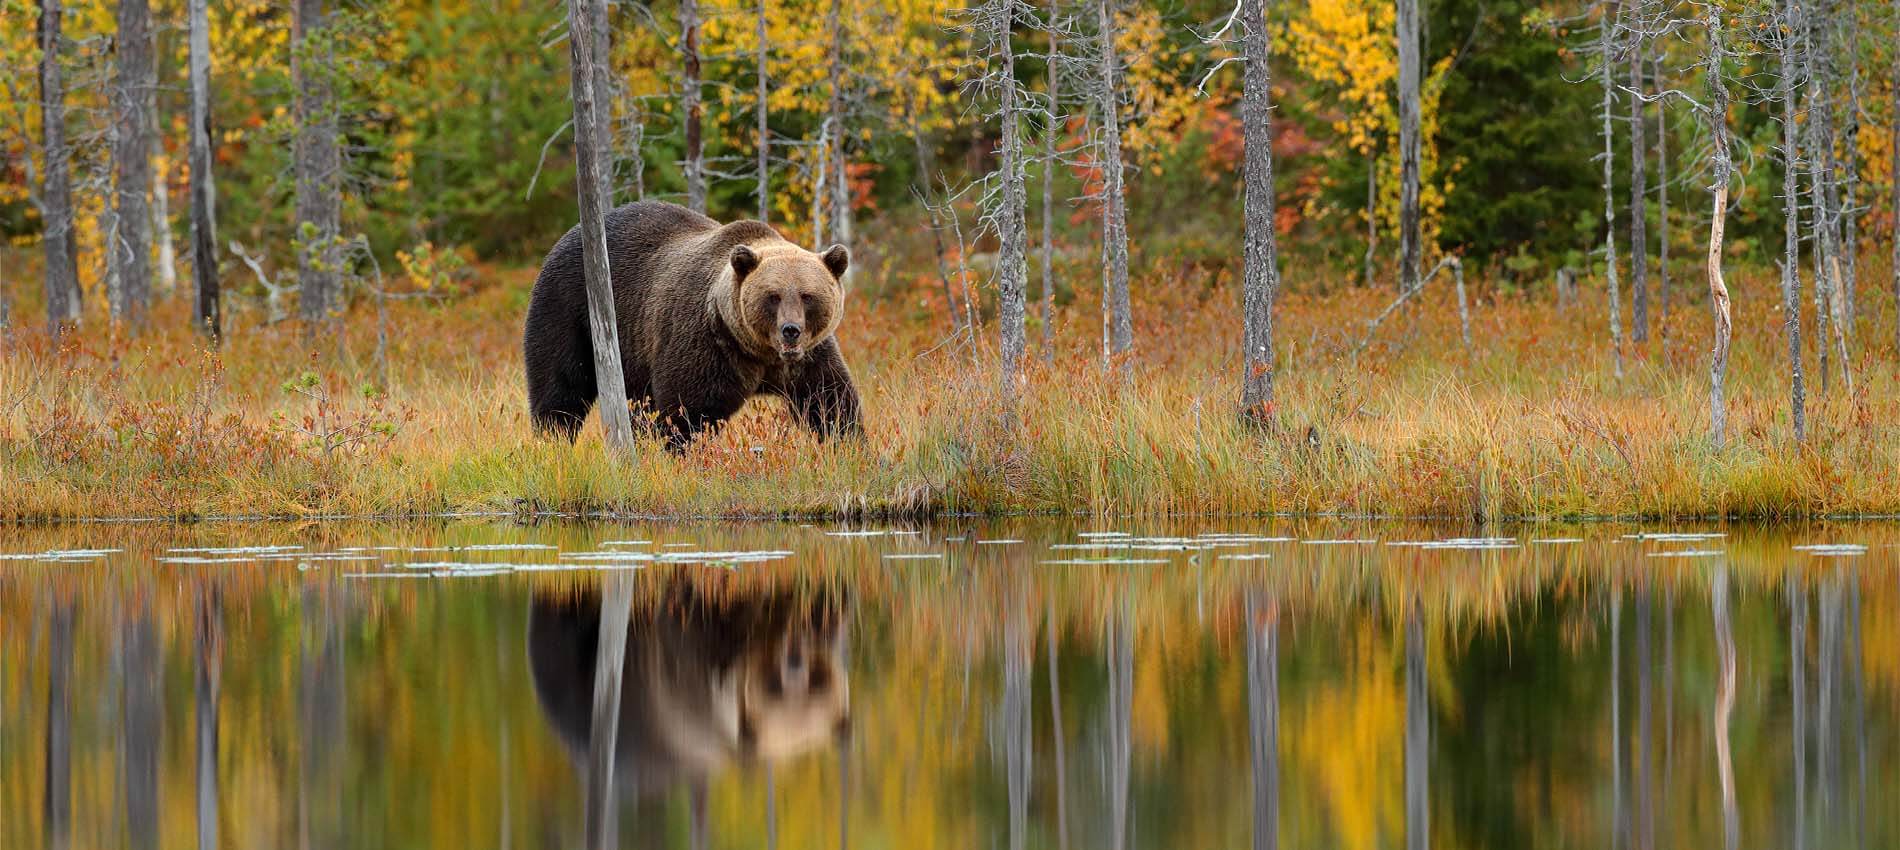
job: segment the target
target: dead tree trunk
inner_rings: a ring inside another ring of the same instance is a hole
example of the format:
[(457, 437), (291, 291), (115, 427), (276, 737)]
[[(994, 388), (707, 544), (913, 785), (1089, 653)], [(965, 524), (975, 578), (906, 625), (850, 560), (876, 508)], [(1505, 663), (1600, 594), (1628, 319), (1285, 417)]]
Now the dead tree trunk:
[(1418, 10), (1418, 0), (1398, 0), (1396, 14), (1398, 69), (1398, 107), (1401, 180), (1400, 216), (1400, 284), (1402, 292), (1411, 292), (1420, 286), (1421, 245), (1419, 210), (1420, 186), (1420, 85), (1421, 67)]
[(1619, 25), (1620, 9), (1612, 9), (1611, 0), (1602, 0), (1602, 17), (1600, 35), (1600, 66), (1602, 93), (1601, 130), (1604, 146), (1602, 173), (1606, 230), (1605, 235), (1605, 261), (1610, 333), (1613, 351), (1615, 377), (1623, 377), (1620, 317), (1620, 293), (1617, 268), (1615, 206), (1613, 185), (1614, 169), (1613, 111), (1614, 99), (1613, 69), (1614, 63), (1614, 37)]
[(1632, 303), (1631, 328), (1633, 343), (1647, 343), (1649, 330), (1648, 243), (1646, 228), (1646, 160), (1645, 149), (1647, 142), (1645, 88), (1643, 71), (1647, 41), (1640, 33), (1643, 0), (1635, 0), (1638, 20), (1632, 30), (1629, 64), (1631, 158), (1630, 169), (1630, 234)]
[(209, 44), (208, 37), (207, 0), (190, 0), (188, 34), (190, 102), (189, 140), (191, 251), (195, 298), (195, 322), (199, 330), (215, 341), (222, 337), (215, 217), (215, 189), (210, 138)]
[(119, 301), (114, 306), (114, 314), (134, 326), (143, 326), (151, 292), (151, 210), (148, 194), (152, 184), (153, 117), (150, 113), (154, 83), (153, 46), (149, 0), (119, 0), (117, 5), (116, 74), (112, 97), (117, 128), (112, 151), (116, 174), (115, 206), (117, 232), (113, 247), (120, 267)]
[(65, 132), (65, 96), (60, 58), (62, 13), (61, 0), (41, 0), (39, 27), (40, 62), (39, 67), (44, 166), (40, 198), (45, 263), (44, 288), (49, 332), (57, 336), (67, 326), (78, 324), (80, 317), (80, 294), (78, 278), (74, 211)]
[(1728, 98), (1722, 63), (1724, 56), (1721, 10), (1719, 4), (1710, 4), (1707, 13), (1708, 40), (1706, 61), (1706, 72), (1711, 88), (1711, 104), (1706, 113), (1712, 140), (1711, 155), (1712, 187), (1711, 220), (1707, 257), (1707, 269), (1715, 331), (1710, 369), (1711, 389), (1711, 431), (1714, 444), (1718, 450), (1724, 446), (1726, 423), (1725, 381), (1730, 345), (1731, 323), (1729, 294), (1723, 278), (1722, 253), (1730, 178), (1729, 139), (1727, 119)]
[(682, 113), (684, 124), (684, 173), (687, 185), (687, 207), (702, 214), (706, 208), (706, 181), (704, 171), (702, 131), (701, 60), (699, 52), (699, 37), (700, 19), (696, 0), (681, 0), (678, 11), (682, 60)]
[(991, 12), (989, 23), (996, 30), (991, 34), (994, 52), (1001, 63), (1000, 73), (1002, 156), (1002, 209), (996, 219), (1000, 242), (998, 265), (999, 318), (1006, 390), (1013, 397), (1018, 393), (1026, 344), (1025, 198), (1020, 130), (1020, 92), (1015, 76), (1013, 47), (1011, 41), (1015, 16), (1015, 0), (1000, 0), (1001, 9)]
[(756, 134), (756, 184), (757, 216), (759, 221), (769, 222), (770, 139), (768, 121), (768, 81), (767, 3), (763, 0), (759, 1), (756, 16), (756, 69), (755, 112)]
[(1059, 53), (1059, 36), (1052, 31), (1050, 38), (1049, 59), (1047, 65), (1048, 101), (1045, 113), (1045, 146), (1042, 173), (1042, 204), (1041, 219), (1042, 231), (1041, 270), (1042, 281), (1041, 304), (1041, 346), (1045, 362), (1054, 363), (1053, 334), (1052, 330), (1054, 281), (1053, 266), (1054, 174), (1059, 161), (1060, 122), (1058, 117), (1060, 88), (1058, 67), (1055, 58)]
[[(1890, 206), (1893, 213), (1894, 226), (1889, 238), (1893, 245), (1893, 253), (1890, 272), (1896, 304), (1896, 314), (1894, 326), (1894, 338), (1896, 350), (1900, 352), (1900, 143), (1890, 143), (1891, 162), (1890, 173), (1892, 185)], [(1890, 139), (1900, 140), (1900, 50), (1895, 50), (1891, 60), (1893, 64), (1890, 85), (1892, 92), (1892, 103), (1890, 123)], [(1892, 0), (1894, 18), (1900, 21), (1900, 0)]]
[(568, 0), (574, 132), (585, 285), (589, 309), (589, 323), (599, 407), (606, 445), (617, 453), (632, 454), (633, 436), (619, 341), (605, 230), (607, 187), (605, 152), (600, 146), (603, 135), (599, 125), (604, 118), (599, 97), (604, 91), (607, 70), (599, 65), (601, 53), (596, 41), (605, 37), (605, 0)]
[(1106, 311), (1105, 366), (1113, 363), (1114, 358), (1130, 350), (1133, 344), (1132, 323), (1128, 275), (1128, 249), (1120, 123), (1120, 71), (1115, 42), (1117, 29), (1111, 0), (1097, 0), (1101, 57), (1100, 108), (1103, 132), (1103, 218), (1104, 306)]
[(148, 115), (151, 121), (151, 143), (150, 160), (153, 164), (151, 188), (152, 208), (152, 224), (157, 252), (157, 286), (161, 293), (169, 294), (175, 291), (177, 283), (176, 266), (176, 248), (171, 226), (169, 166), (170, 160), (165, 154), (162, 129), (163, 121), (158, 105), (158, 92), (161, 87), (155, 63), (153, 81), (148, 100)]
[(1839, 248), (1837, 241), (1839, 216), (1838, 197), (1833, 185), (1835, 135), (1831, 119), (1832, 104), (1828, 93), (1830, 78), (1830, 7), (1824, 4), (1807, 12), (1806, 67), (1808, 83), (1808, 157), (1811, 203), (1815, 233), (1815, 268), (1822, 393), (1827, 393), (1831, 377), (1830, 355), (1837, 355), (1844, 383), (1851, 390), (1851, 379), (1841, 307)]
[(1244, 67), (1242, 113), (1244, 132), (1244, 175), (1243, 342), (1244, 346), (1241, 405), (1243, 419), (1259, 424), (1267, 424), (1274, 411), (1274, 365), (1273, 310), (1279, 284), (1275, 223), (1271, 114), (1272, 110), (1270, 65), (1271, 47), (1263, 0), (1242, 0), (1238, 13), (1242, 16)]
[[(1669, 167), (1667, 141), (1667, 101), (1660, 101), (1657, 110), (1657, 189), (1659, 208), (1657, 241), (1658, 254), (1657, 277), (1655, 289), (1658, 306), (1658, 333), (1666, 345), (1670, 299), (1669, 292), (1669, 250), (1670, 246), (1669, 197)], [(1653, 76), (1659, 88), (1663, 85), (1662, 59), (1653, 56)]]
[(846, 131), (844, 89), (844, 35), (842, 19), (842, 0), (830, 0), (826, 23), (832, 37), (828, 48), (828, 76), (830, 91), (827, 107), (828, 122), (830, 127), (828, 162), (832, 172), (827, 184), (829, 190), (828, 215), (832, 243), (850, 245), (852, 231), (851, 222), (850, 189), (845, 151)]
[(1839, 225), (1841, 244), (1841, 311), (1843, 320), (1842, 335), (1849, 342), (1853, 341), (1857, 312), (1858, 208), (1857, 189), (1859, 181), (1858, 142), (1860, 120), (1861, 92), (1858, 6), (1855, 0), (1849, 0), (1845, 13), (1836, 19), (1845, 32), (1847, 41), (1844, 57), (1848, 73), (1842, 145), (1844, 160), (1839, 163)]
[(1776, 37), (1779, 60), (1777, 97), (1780, 102), (1782, 185), (1784, 220), (1784, 255), (1780, 264), (1784, 333), (1788, 347), (1791, 382), (1790, 407), (1795, 441), (1805, 441), (1805, 392), (1801, 343), (1799, 256), (1799, 190), (1798, 186), (1799, 152), (1797, 141), (1798, 106), (1794, 92), (1794, 80), (1801, 70), (1796, 58), (1795, 35), (1801, 29), (1794, 16), (1799, 14), (1795, 0), (1780, 0), (1780, 31)]
[[(586, 764), (585, 843), (586, 850), (606, 850), (617, 847), (618, 797), (614, 791), (619, 720), (622, 712), (624, 663), (634, 579), (626, 572), (614, 572), (605, 579), (602, 591), (595, 652), (592, 696)], [(574, 0), (583, 3), (599, 3), (603, 0)]]
[(1362, 284), (1368, 286), (1373, 285), (1375, 276), (1375, 263), (1378, 240), (1377, 197), (1377, 181), (1378, 159), (1375, 151), (1368, 149), (1367, 154), (1367, 170), (1365, 215), (1366, 225), (1366, 247), (1363, 259)]
[(332, 65), (334, 50), (325, 0), (296, 0), (292, 34), (292, 71), (297, 129), (295, 141), (296, 227), (300, 311), (305, 324), (305, 337), (313, 342), (320, 328), (338, 307), (339, 276), (334, 259), (340, 224), (340, 164)]

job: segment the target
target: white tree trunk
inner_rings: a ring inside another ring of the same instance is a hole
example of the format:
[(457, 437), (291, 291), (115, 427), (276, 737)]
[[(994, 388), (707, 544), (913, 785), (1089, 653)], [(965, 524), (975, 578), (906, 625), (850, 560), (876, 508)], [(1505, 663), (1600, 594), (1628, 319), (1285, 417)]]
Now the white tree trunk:
[(1723, 276), (1723, 243), (1730, 179), (1729, 139), (1727, 119), (1728, 96), (1723, 73), (1723, 25), (1719, 6), (1710, 5), (1707, 20), (1708, 38), (1706, 70), (1711, 88), (1711, 106), (1706, 112), (1712, 139), (1711, 155), (1712, 189), (1711, 221), (1707, 255), (1707, 272), (1715, 330), (1710, 369), (1711, 391), (1711, 432), (1714, 445), (1719, 449), (1724, 446), (1726, 427), (1725, 379), (1730, 347), (1731, 322), (1729, 294)]
[(1414, 291), (1420, 284), (1421, 245), (1419, 201), (1420, 195), (1420, 85), (1421, 69), (1418, 0), (1397, 0), (1396, 16), (1398, 68), (1398, 113), (1400, 136), (1401, 195), (1400, 204), (1400, 284), (1402, 293)]
[(1605, 240), (1605, 257), (1609, 326), (1613, 352), (1615, 376), (1620, 379), (1623, 375), (1620, 317), (1620, 293), (1617, 265), (1614, 184), (1614, 150), (1613, 127), (1614, 87), (1612, 71), (1614, 64), (1614, 36), (1619, 26), (1620, 10), (1611, 6), (1612, 0), (1601, 0), (1602, 14), (1600, 41), (1600, 63), (1602, 94), (1601, 131), (1604, 145), (1602, 175), (1606, 229)]
[(176, 290), (176, 249), (171, 226), (169, 187), (170, 160), (164, 153), (162, 121), (158, 107), (158, 90), (160, 86), (155, 72), (147, 109), (152, 128), (150, 160), (153, 164), (151, 189), (152, 207), (152, 223), (157, 249), (157, 284), (159, 291), (168, 295)]
[(1263, 0), (1242, 0), (1240, 11), (1243, 32), (1244, 78), (1241, 110), (1244, 136), (1244, 170), (1243, 365), (1240, 411), (1245, 420), (1265, 425), (1273, 414), (1274, 394), (1274, 304), (1280, 284), (1277, 263), (1271, 115), (1271, 40)]
[(1101, 61), (1100, 108), (1103, 132), (1103, 217), (1104, 307), (1106, 311), (1105, 366), (1133, 347), (1132, 322), (1128, 274), (1128, 247), (1120, 124), (1120, 72), (1115, 40), (1117, 32), (1112, 0), (1098, 0)]
[(568, 0), (574, 132), (585, 283), (589, 312), (589, 323), (599, 407), (606, 445), (612, 450), (630, 455), (633, 450), (633, 435), (622, 361), (605, 228), (606, 200), (609, 191), (600, 123), (606, 119), (599, 97), (604, 92), (607, 69), (598, 64), (602, 51), (596, 40), (605, 38), (605, 0)]
[(687, 185), (687, 207), (702, 214), (706, 208), (706, 181), (704, 171), (702, 131), (701, 62), (699, 51), (699, 35), (700, 23), (697, 0), (681, 0), (678, 11), (682, 57), (682, 113), (684, 124), (684, 172)]
[(1788, 349), (1791, 381), (1790, 408), (1794, 437), (1797, 442), (1805, 441), (1805, 379), (1802, 366), (1799, 261), (1799, 190), (1798, 186), (1799, 152), (1797, 141), (1798, 106), (1794, 92), (1794, 81), (1800, 71), (1795, 52), (1794, 37), (1802, 29), (1796, 17), (1801, 9), (1794, 0), (1780, 0), (1781, 32), (1778, 39), (1778, 59), (1777, 99), (1780, 103), (1782, 182), (1784, 222), (1784, 253), (1780, 264), (1784, 334)]
[(830, 127), (828, 161), (831, 171), (827, 184), (829, 191), (828, 222), (830, 226), (830, 242), (850, 246), (852, 231), (851, 191), (845, 151), (846, 127), (844, 88), (844, 29), (842, 21), (842, 0), (831, 0), (827, 14), (827, 26), (831, 36), (828, 52), (828, 75), (830, 91), (827, 107), (828, 122)]
[(114, 314), (135, 326), (143, 326), (151, 295), (151, 208), (149, 194), (153, 179), (151, 158), (155, 128), (151, 110), (154, 84), (154, 49), (148, 0), (119, 0), (117, 8), (116, 69), (112, 99), (117, 127), (112, 154), (116, 171), (115, 212), (117, 232), (112, 249), (118, 258), (120, 275), (119, 298)]
[(81, 315), (75, 220), (66, 138), (65, 96), (61, 60), (63, 10), (60, 0), (42, 0), (39, 24), (41, 108), (44, 165), (40, 198), (45, 264), (44, 287), (49, 333), (57, 336), (66, 326), (78, 324)]
[(206, 0), (190, 0), (188, 18), (190, 109), (189, 138), (191, 257), (195, 295), (194, 325), (213, 340), (219, 339), (222, 333), (215, 219), (215, 189), (210, 131), (209, 48)]

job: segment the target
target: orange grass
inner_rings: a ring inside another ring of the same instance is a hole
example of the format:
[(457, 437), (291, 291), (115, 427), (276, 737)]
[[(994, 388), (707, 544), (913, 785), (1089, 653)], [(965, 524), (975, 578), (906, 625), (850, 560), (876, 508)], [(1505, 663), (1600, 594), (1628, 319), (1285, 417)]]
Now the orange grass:
[[(39, 332), (19, 329), (0, 355), (0, 519), (424, 514), (455, 511), (608, 512), (662, 516), (784, 516), (1044, 512), (1138, 515), (1276, 512), (1478, 517), (1798, 517), (1900, 513), (1900, 414), (1891, 295), (1866, 297), (1855, 345), (1853, 396), (1836, 375), (1824, 396), (1809, 342), (1810, 440), (1793, 443), (1786, 406), (1786, 365), (1772, 274), (1735, 274), (1736, 344), (1730, 378), (1730, 447), (1716, 452), (1707, 436), (1707, 307), (1678, 275), (1675, 312), (1645, 348), (1626, 344), (1627, 377), (1613, 379), (1600, 293), (1573, 310), (1474, 283), (1473, 352), (1460, 346), (1456, 311), (1442, 281), (1387, 322), (1357, 361), (1348, 356), (1391, 293), (1365, 289), (1288, 293), (1280, 303), (1277, 429), (1251, 432), (1236, 421), (1238, 300), (1220, 272), (1160, 264), (1137, 274), (1137, 347), (1122, 378), (1103, 375), (1093, 277), (1074, 275), (1078, 296), (1058, 306), (1056, 362), (1034, 367), (1013, 418), (995, 377), (992, 323), (976, 345), (946, 339), (950, 324), (933, 278), (852, 296), (840, 338), (866, 399), (866, 439), (820, 445), (795, 429), (778, 406), (758, 401), (723, 431), (675, 458), (648, 441), (633, 460), (608, 456), (591, 421), (578, 446), (536, 439), (527, 423), (519, 360), (520, 323), (533, 270), (479, 269), (471, 293), (451, 303), (392, 305), (388, 382), (369, 399), (358, 388), (382, 383), (373, 360), (375, 310), (363, 305), (350, 315), (346, 351), (310, 352), (295, 321), (259, 327), (257, 309), (239, 308), (224, 349), (210, 353), (188, 329), (181, 298), (159, 306), (150, 332), (120, 337), (96, 319), (60, 352)], [(309, 371), (318, 401), (284, 386)], [(865, 281), (894, 277), (866, 263)]]

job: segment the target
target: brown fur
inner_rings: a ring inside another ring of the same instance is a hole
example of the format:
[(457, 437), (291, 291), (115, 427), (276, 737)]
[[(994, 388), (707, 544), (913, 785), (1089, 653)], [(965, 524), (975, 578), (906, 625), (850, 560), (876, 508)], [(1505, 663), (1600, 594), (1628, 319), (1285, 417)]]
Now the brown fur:
[[(742, 221), (724, 225), (673, 204), (640, 201), (609, 212), (606, 227), (617, 324), (628, 398), (653, 412), (671, 448), (682, 449), (703, 429), (721, 424), (756, 394), (783, 397), (801, 422), (821, 436), (858, 431), (859, 398), (834, 339), (845, 301), (840, 279), (848, 265), (848, 252), (839, 245), (820, 255), (792, 244), (762, 222)], [(596, 398), (578, 227), (569, 231), (546, 257), (531, 299), (523, 338), (530, 411), (537, 428), (574, 438)]]

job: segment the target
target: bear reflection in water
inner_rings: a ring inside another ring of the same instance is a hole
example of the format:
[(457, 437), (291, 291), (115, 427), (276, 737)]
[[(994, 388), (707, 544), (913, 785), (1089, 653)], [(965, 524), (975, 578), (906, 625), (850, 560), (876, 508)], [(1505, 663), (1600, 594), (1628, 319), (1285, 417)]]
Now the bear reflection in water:
[[(616, 780), (628, 797), (657, 795), (681, 784), (702, 787), (731, 764), (782, 760), (841, 741), (848, 731), (849, 691), (845, 659), (847, 626), (839, 600), (778, 590), (754, 591), (723, 587), (708, 591), (683, 578), (667, 582), (660, 591), (637, 590), (629, 622), (614, 763)], [(579, 764), (585, 763), (590, 730), (600, 612), (598, 591), (535, 595), (528, 630), (528, 654), (537, 699), (551, 725)]]

